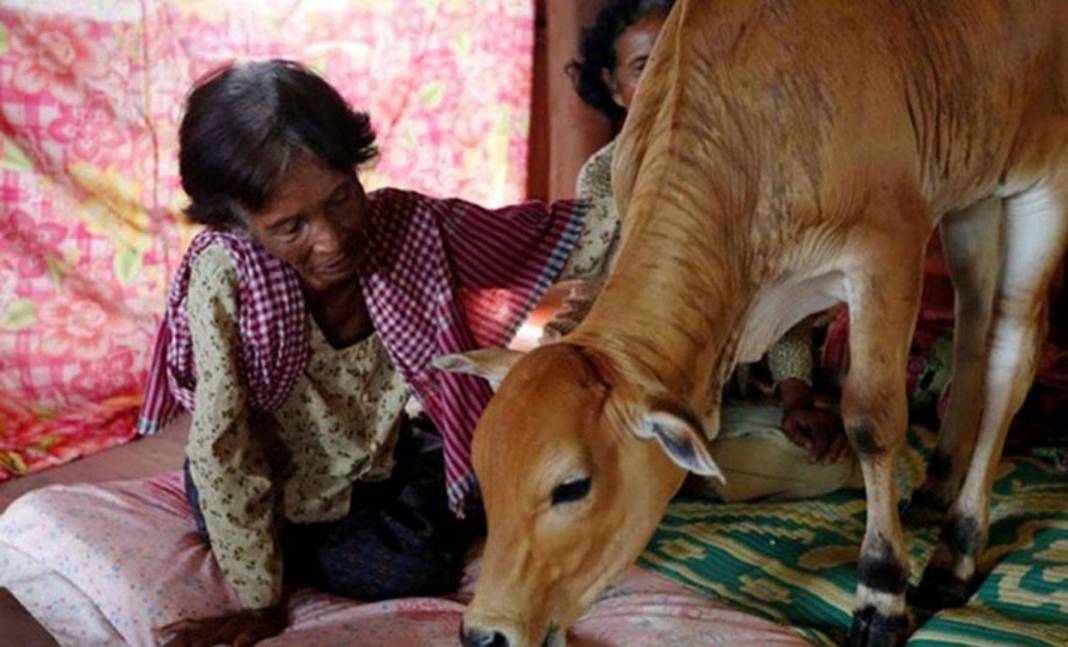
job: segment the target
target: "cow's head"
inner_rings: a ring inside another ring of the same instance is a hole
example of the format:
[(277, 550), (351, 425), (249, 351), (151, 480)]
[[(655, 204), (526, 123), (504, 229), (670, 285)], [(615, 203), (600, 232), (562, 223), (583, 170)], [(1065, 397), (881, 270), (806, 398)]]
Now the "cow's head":
[(468, 647), (533, 647), (563, 644), (564, 631), (579, 617), (613, 578), (638, 558), (688, 470), (705, 475), (721, 476), (708, 452), (700, 421), (671, 394), (659, 393), (623, 372), (602, 354), (567, 343), (558, 343), (534, 350), (525, 356), (512, 351), (486, 350), (440, 358), (435, 364), (440, 368), (479, 375), (501, 385), (483, 415), (474, 436), (473, 461), (485, 504), (488, 533), (476, 594), (464, 617), (461, 642)]

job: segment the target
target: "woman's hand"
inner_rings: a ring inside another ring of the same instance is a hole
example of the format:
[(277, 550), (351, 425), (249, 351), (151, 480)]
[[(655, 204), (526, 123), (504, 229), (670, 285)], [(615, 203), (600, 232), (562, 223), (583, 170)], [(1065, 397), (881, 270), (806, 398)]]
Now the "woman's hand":
[(815, 405), (811, 387), (800, 380), (788, 379), (779, 384), (782, 396), (784, 413), (782, 425), (784, 434), (796, 444), (805, 448), (813, 461), (828, 464), (838, 462), (847, 456), (849, 447), (841, 418), (838, 413)]
[(286, 627), (288, 623), (287, 611), (284, 605), (257, 610), (243, 610), (231, 614), (209, 618), (193, 620), (181, 620), (154, 630), (155, 638), (166, 647), (213, 647), (219, 644), (231, 645), (235, 647), (250, 647), (260, 641), (280, 634)]
[(558, 341), (577, 327), (587, 315), (600, 290), (602, 282), (593, 280), (576, 281), (571, 287), (569, 293), (565, 296), (561, 307), (548, 323), (543, 328), (542, 335), (538, 341), (539, 346)]

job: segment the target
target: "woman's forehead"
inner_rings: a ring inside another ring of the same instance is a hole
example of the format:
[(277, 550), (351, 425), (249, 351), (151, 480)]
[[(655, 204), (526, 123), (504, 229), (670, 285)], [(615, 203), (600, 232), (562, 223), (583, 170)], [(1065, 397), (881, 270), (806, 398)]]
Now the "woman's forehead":
[(641, 18), (625, 30), (618, 39), (616, 45), (621, 63), (625, 63), (638, 56), (645, 56), (650, 52), (665, 21), (665, 15), (657, 13), (652, 13)]
[(341, 173), (330, 168), (309, 154), (300, 154), (293, 157), (274, 185), (263, 210), (269, 212), (286, 212), (298, 210), (309, 203), (314, 203), (327, 198), (346, 177)]

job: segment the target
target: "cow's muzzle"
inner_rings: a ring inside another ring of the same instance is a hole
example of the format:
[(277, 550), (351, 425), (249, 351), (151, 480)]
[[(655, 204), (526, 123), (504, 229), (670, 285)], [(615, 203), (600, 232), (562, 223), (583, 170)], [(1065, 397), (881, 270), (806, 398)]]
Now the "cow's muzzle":
[(505, 634), (492, 629), (485, 629), (477, 627), (467, 627), (462, 624), (460, 630), (460, 638), (462, 647), (510, 647), (511, 643)]

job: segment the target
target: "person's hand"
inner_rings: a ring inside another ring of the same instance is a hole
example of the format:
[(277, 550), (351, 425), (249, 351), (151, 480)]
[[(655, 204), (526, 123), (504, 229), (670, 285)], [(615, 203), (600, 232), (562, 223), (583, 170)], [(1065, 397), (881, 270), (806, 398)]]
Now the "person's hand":
[(181, 620), (153, 630), (157, 641), (166, 647), (213, 647), (220, 644), (231, 645), (235, 647), (250, 647), (260, 641), (280, 634), (288, 624), (287, 612), (283, 605), (260, 610), (244, 610), (226, 615), (194, 620)]
[(784, 434), (792, 441), (807, 450), (812, 461), (827, 464), (831, 464), (842, 460), (848, 455), (849, 447), (841, 418), (836, 412), (815, 405), (810, 386), (798, 380), (786, 380), (779, 386), (783, 397), (784, 414), (782, 424)]
[(815, 407), (800, 409), (796, 408), (785, 411), (783, 421), (783, 431), (790, 440), (807, 450), (812, 461), (827, 464), (835, 463), (845, 458), (848, 453), (849, 448), (840, 416), (832, 410)]
[(572, 332), (581, 323), (588, 313), (601, 288), (602, 282), (594, 280), (586, 280), (573, 282), (567, 295), (563, 300), (562, 306), (552, 318), (543, 328), (542, 334), (538, 342), (539, 346), (555, 342)]

